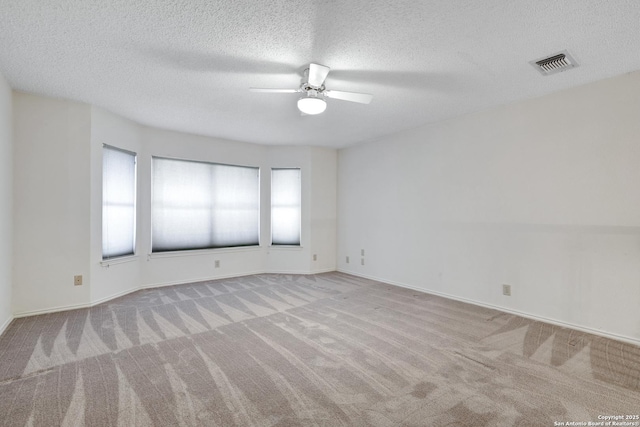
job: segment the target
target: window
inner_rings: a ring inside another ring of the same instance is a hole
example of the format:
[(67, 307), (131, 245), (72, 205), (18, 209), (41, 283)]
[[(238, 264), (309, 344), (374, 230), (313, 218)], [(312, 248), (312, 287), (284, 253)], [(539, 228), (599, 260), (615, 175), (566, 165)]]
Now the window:
[(135, 250), (136, 182), (136, 154), (110, 146), (103, 145), (103, 190), (102, 197), (103, 201), (102, 214), (102, 256), (103, 260), (122, 256), (133, 255)]
[(271, 227), (272, 245), (300, 245), (301, 233), (301, 170), (299, 169), (272, 169), (271, 184)]
[(172, 251), (259, 245), (259, 168), (237, 166), (154, 157), (153, 163), (152, 218), (152, 252)]

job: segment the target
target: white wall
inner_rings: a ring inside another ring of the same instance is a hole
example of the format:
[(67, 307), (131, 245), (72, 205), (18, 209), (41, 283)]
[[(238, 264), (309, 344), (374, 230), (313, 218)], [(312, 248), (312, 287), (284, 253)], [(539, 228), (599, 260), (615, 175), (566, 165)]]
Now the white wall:
[(90, 190), (89, 171), (91, 119), (91, 108), (84, 104), (14, 92), (13, 100), (14, 126), (14, 154), (13, 159), (14, 181), (14, 230), (13, 313), (80, 306), (89, 301), (89, 286), (73, 286), (74, 275), (84, 275), (84, 283), (90, 283), (89, 253), (90, 249)]
[[(16, 92), (14, 99), (14, 116), (16, 149), (14, 154), (15, 230), (14, 249), (15, 259), (14, 298), (13, 313), (23, 315), (95, 304), (143, 287), (155, 286), (266, 272), (309, 274), (314, 272), (335, 270), (336, 178), (336, 150), (305, 147), (272, 147), (206, 137), (145, 127), (101, 109), (87, 105)], [(151, 156), (159, 156), (261, 167), (261, 246), (254, 248), (236, 248), (161, 254), (151, 254)], [(101, 262), (102, 184), (102, 147), (103, 143), (138, 153), (137, 171), (138, 175), (136, 256), (122, 260)], [(303, 231), (301, 248), (287, 249), (270, 248), (270, 167), (301, 167), (303, 176)], [(83, 287), (73, 287), (73, 277), (77, 274), (83, 274)], [(215, 260), (220, 261), (220, 268), (215, 267)]]
[[(142, 286), (150, 286), (266, 272), (303, 274), (335, 270), (335, 243), (328, 245), (321, 239), (314, 239), (315, 234), (322, 233), (335, 235), (336, 165), (337, 159), (336, 150), (305, 147), (274, 147), (224, 140), (144, 127), (142, 134), (144, 150), (138, 165), (139, 187), (142, 196), (140, 207), (142, 218), (138, 235), (142, 241), (141, 253), (146, 257), (142, 267)], [(260, 248), (236, 248), (196, 251), (189, 253), (148, 255), (151, 251), (151, 234), (150, 223), (143, 218), (150, 218), (151, 206), (150, 194), (151, 186), (151, 156), (159, 156), (261, 167), (261, 203)], [(300, 167), (302, 172), (303, 213), (302, 222), (302, 239), (300, 248), (279, 248), (270, 246), (270, 171), (271, 167)], [(327, 224), (316, 224), (316, 218), (330, 217), (333, 206), (333, 229), (327, 229)], [(314, 253), (323, 263), (311, 260)], [(220, 261), (220, 268), (215, 268), (215, 260)], [(328, 198), (333, 201), (323, 203)]]
[(271, 272), (296, 273), (303, 271), (312, 271), (311, 234), (311, 184), (312, 168), (311, 149), (307, 147), (270, 147), (267, 154), (267, 162), (269, 167), (264, 169), (263, 178), (266, 178), (266, 184), (262, 190), (264, 206), (270, 206), (270, 190), (271, 168), (301, 168), (302, 184), (302, 199), (301, 238), (300, 247), (270, 246), (271, 239), (270, 230), (270, 211), (265, 216), (266, 221), (261, 228), (266, 233), (262, 235), (262, 240), (268, 246), (265, 258), (266, 270)]
[[(302, 222), (301, 247), (297, 248), (272, 246), (268, 248), (266, 272), (313, 273), (332, 271), (336, 270), (336, 237), (337, 215), (336, 202), (337, 150), (314, 147), (270, 147), (268, 153), (269, 168), (277, 168), (300, 167), (302, 175)], [(267, 202), (265, 206), (269, 206), (269, 195), (267, 192)], [(271, 242), (268, 234), (265, 241)], [(264, 228), (268, 232), (268, 221)], [(268, 185), (265, 191), (269, 191)]]
[[(310, 202), (310, 206), (308, 210), (311, 214), (309, 235), (310, 234), (312, 252), (309, 257), (311, 261), (311, 270), (317, 272), (334, 271), (336, 267), (337, 221), (337, 151), (332, 149), (311, 148), (311, 161), (310, 194), (314, 195)], [(315, 262), (313, 259), (313, 255), (317, 255)]]
[[(141, 132), (144, 146), (138, 164), (139, 191), (141, 195), (139, 209), (142, 216), (138, 233), (141, 243), (141, 253), (144, 258), (141, 281), (143, 286), (182, 283), (189, 281), (205, 280), (218, 277), (225, 277), (264, 272), (264, 248), (236, 248), (186, 252), (175, 254), (159, 254), (148, 256), (151, 252), (151, 225), (149, 220), (151, 213), (151, 156), (155, 156), (262, 167), (261, 174), (265, 173), (265, 158), (267, 147), (246, 143), (229, 141), (182, 133), (143, 127)], [(265, 243), (265, 217), (261, 215), (261, 242)], [(261, 188), (262, 207), (266, 206), (264, 195), (265, 183), (262, 179)], [(215, 268), (215, 260), (220, 261), (220, 268)]]
[(12, 233), (13, 187), (13, 169), (12, 162), (13, 154), (12, 119), (12, 91), (4, 78), (0, 73), (0, 335), (12, 319), (12, 312), (11, 308), (12, 300)]
[[(407, 132), (373, 143), (339, 151), (339, 187), (338, 266), (341, 270), (572, 325), (640, 342), (640, 178), (640, 73), (635, 73)], [(502, 284), (512, 285), (512, 297), (502, 296)], [(365, 249), (365, 266), (361, 265), (360, 249)]]
[[(92, 107), (90, 146), (90, 159), (91, 165), (89, 181), (91, 186), (90, 193), (90, 264), (91, 280), (88, 284), (90, 291), (90, 302), (94, 303), (139, 289), (141, 282), (141, 269), (140, 256), (129, 258), (125, 262), (117, 263), (102, 263), (102, 165), (103, 157), (102, 145), (106, 144), (137, 153), (142, 152), (142, 144), (140, 134), (140, 127), (135, 123), (96, 107)], [(136, 254), (140, 254), (143, 246), (138, 238), (136, 244)], [(138, 208), (136, 222), (138, 226), (144, 220)], [(139, 190), (137, 194), (138, 200), (142, 197)]]

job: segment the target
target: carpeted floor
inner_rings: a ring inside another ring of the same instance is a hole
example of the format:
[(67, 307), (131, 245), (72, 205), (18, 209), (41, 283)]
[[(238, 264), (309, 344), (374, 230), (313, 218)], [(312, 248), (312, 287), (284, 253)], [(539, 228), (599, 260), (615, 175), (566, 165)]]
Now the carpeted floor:
[(340, 273), (329, 273), (312, 276), (258, 275), (139, 291), (96, 307), (14, 320), (0, 339), (0, 425), (11, 426), (347, 426), (552, 426), (570, 422), (600, 422), (599, 416), (640, 414), (640, 348), (619, 342)]

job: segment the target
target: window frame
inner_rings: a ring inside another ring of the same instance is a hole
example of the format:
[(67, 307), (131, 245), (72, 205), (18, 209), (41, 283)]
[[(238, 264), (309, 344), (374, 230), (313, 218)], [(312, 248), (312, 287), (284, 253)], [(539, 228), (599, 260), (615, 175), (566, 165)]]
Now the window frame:
[[(269, 205), (270, 211), (270, 246), (274, 248), (302, 248), (303, 232), (302, 222), (303, 216), (303, 193), (302, 188), (303, 172), (301, 167), (271, 167), (270, 197)], [(282, 170), (292, 170), (299, 171), (300, 201), (299, 208), (298, 238), (298, 243), (274, 243), (273, 238), (273, 223), (274, 225), (273, 216), (274, 207), (273, 200), (273, 175), (274, 171), (279, 171)]]
[[(138, 210), (138, 154), (133, 151), (114, 146), (103, 142), (102, 147), (102, 174), (101, 197), (102, 206), (101, 211), (101, 262), (109, 262), (137, 256), (137, 238), (138, 220), (137, 221)], [(104, 149), (116, 151), (132, 156), (134, 165), (133, 172), (133, 211), (132, 242), (132, 249), (131, 253), (121, 254), (117, 255), (105, 256), (104, 246), (105, 236), (104, 230), (105, 220), (105, 214), (104, 210), (105, 204), (105, 182)]]
[[(150, 215), (149, 256), (154, 257), (161, 257), (189, 255), (195, 255), (212, 251), (234, 251), (259, 248), (261, 245), (261, 214), (262, 210), (261, 195), (261, 168), (257, 166), (216, 162), (204, 160), (198, 160), (175, 157), (152, 155), (150, 173), (151, 178), (150, 189)], [(179, 249), (154, 250), (154, 218), (154, 187), (155, 183), (154, 174), (155, 161), (156, 159), (199, 164), (210, 166), (219, 166), (250, 169), (256, 170), (257, 175), (256, 179), (257, 199), (257, 243), (227, 246), (219, 246), (199, 247)]]

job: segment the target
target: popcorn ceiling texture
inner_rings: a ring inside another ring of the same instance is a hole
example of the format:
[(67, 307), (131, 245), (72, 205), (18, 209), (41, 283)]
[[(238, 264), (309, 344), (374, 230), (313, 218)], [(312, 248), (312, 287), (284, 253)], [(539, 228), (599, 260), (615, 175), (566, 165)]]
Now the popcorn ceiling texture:
[[(339, 147), (370, 140), (406, 129), (533, 97), (640, 69), (640, 9), (637, 0), (488, 1), (416, 1), (361, 0), (341, 1), (169, 0), (160, 2), (148, 0), (9, 0), (0, 2), (0, 71), (14, 89), (91, 103), (147, 125), (229, 139), (268, 144), (306, 144)], [(333, 68), (325, 84), (330, 89), (372, 93), (375, 99), (369, 106), (329, 99), (327, 112), (319, 116), (301, 116), (296, 107), (297, 94), (250, 94), (248, 87), (297, 88), (304, 68), (313, 61)], [(543, 78), (528, 62), (567, 48), (580, 64), (577, 69)]]

